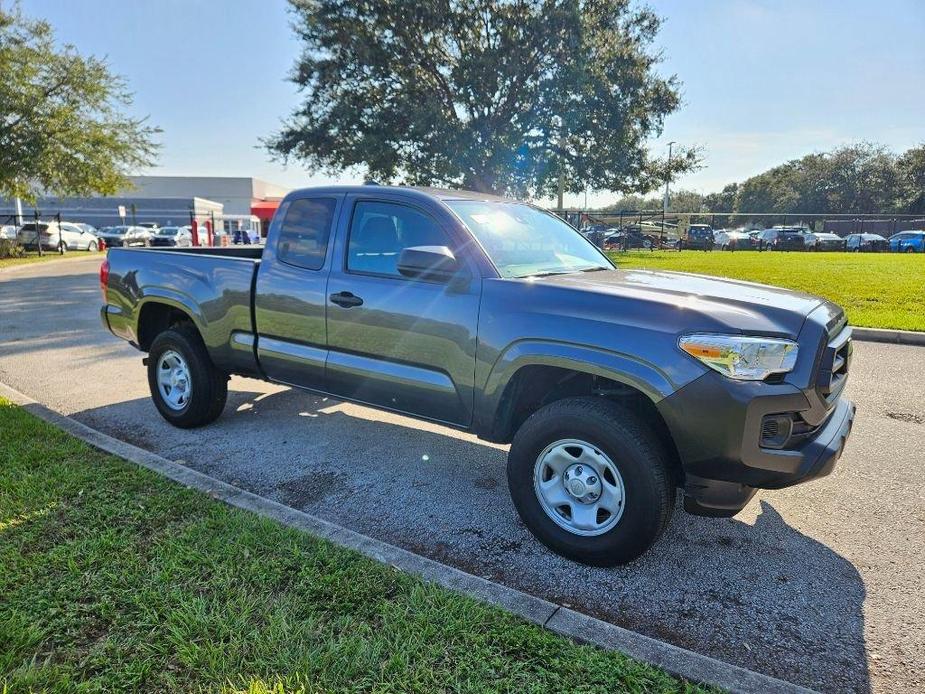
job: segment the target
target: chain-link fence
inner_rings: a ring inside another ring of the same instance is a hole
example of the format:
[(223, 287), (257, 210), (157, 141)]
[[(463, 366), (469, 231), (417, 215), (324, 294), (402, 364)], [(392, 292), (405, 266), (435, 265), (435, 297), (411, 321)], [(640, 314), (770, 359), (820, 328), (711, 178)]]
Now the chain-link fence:
[(705, 233), (726, 230), (752, 231), (783, 227), (797, 228), (806, 232), (833, 233), (843, 238), (853, 234), (875, 234), (887, 237), (903, 231), (925, 230), (925, 216), (884, 213), (858, 214), (827, 214), (744, 212), (667, 212), (663, 210), (638, 210), (594, 211), (571, 209), (556, 212), (602, 248), (625, 250), (632, 248), (679, 249), (701, 231)]

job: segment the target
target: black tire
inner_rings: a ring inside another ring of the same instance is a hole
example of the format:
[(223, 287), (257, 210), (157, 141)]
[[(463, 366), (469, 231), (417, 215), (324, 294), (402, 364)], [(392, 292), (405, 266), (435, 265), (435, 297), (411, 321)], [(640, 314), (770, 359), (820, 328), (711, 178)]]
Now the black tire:
[[(667, 527), (674, 508), (675, 493), (667, 449), (650, 426), (630, 409), (599, 397), (573, 397), (551, 403), (530, 416), (516, 433), (508, 456), (507, 471), (509, 489), (515, 506), (523, 522), (539, 540), (554, 552), (581, 563), (605, 567), (628, 563), (646, 552)], [(534, 489), (534, 471), (538, 458), (550, 444), (565, 439), (579, 439), (602, 451), (619, 471), (625, 490), (623, 513), (614, 527), (600, 535), (585, 536), (572, 533), (553, 521), (543, 508)]]
[(97, 242), (93, 241), (91, 241), (88, 245), (87, 251), (92, 253), (93, 252), (97, 252), (98, 250), (98, 246)]
[[(152, 342), (148, 357), (148, 381), (152, 399), (159, 412), (169, 423), (180, 428), (192, 428), (209, 424), (220, 416), (226, 403), (228, 376), (213, 365), (198, 330), (191, 324), (180, 324), (160, 333)], [(177, 351), (186, 362), (190, 373), (191, 395), (185, 406), (179, 410), (174, 409), (166, 403), (157, 385), (157, 370), (160, 357), (168, 350)]]

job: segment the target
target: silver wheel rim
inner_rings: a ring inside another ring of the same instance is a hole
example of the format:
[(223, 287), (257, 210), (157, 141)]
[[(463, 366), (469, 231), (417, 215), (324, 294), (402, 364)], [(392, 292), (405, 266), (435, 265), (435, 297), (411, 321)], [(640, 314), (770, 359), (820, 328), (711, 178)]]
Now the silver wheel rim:
[(571, 533), (582, 536), (595, 536), (608, 532), (620, 522), (625, 505), (625, 487), (618, 468), (603, 451), (589, 443), (575, 439), (555, 441), (545, 448), (537, 458), (534, 471), (534, 491), (543, 510), (558, 526)]
[(189, 403), (192, 388), (189, 368), (183, 357), (177, 352), (173, 350), (168, 350), (161, 355), (157, 363), (157, 386), (162, 399), (167, 406), (176, 411), (183, 410)]

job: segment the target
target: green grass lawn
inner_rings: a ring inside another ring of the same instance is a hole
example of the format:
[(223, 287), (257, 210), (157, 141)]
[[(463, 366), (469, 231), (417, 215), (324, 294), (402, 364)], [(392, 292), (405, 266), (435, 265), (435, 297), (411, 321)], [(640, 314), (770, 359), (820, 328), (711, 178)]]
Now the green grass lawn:
[(47, 251), (41, 256), (33, 252), (21, 257), (16, 257), (0, 258), (0, 269), (13, 266), (37, 263), (65, 259), (76, 259), (92, 257), (98, 257), (101, 263), (106, 254), (100, 253), (91, 253), (84, 251), (70, 251), (63, 255), (53, 251)]
[(840, 305), (845, 309), (852, 324), (859, 326), (924, 331), (925, 327), (925, 254), (891, 254), (742, 252), (664, 251), (633, 251), (626, 253), (609, 253), (620, 268), (660, 269), (704, 274), (741, 279), (791, 288), (819, 295)]
[(700, 689), (623, 656), (574, 643), (496, 609), (432, 585), (347, 550), (220, 503), (94, 449), (0, 399), (0, 691), (183, 691), (312, 692), (329, 691), (692, 692)]

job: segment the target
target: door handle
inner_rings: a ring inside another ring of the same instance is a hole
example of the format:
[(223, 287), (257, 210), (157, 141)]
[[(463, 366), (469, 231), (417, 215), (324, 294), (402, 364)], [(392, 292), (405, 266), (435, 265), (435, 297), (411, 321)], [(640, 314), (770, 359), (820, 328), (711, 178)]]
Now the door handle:
[(329, 298), (331, 302), (345, 308), (359, 306), (363, 304), (363, 299), (349, 292), (342, 292), (331, 294)]

